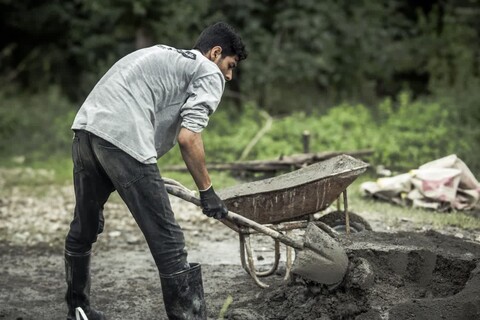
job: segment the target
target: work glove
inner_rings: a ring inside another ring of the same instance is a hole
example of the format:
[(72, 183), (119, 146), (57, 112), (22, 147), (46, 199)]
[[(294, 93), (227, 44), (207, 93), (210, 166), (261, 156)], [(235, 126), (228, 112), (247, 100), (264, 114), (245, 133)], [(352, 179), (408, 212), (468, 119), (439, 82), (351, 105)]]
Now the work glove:
[(206, 190), (200, 191), (200, 197), (203, 213), (209, 217), (213, 217), (216, 219), (222, 219), (227, 216), (228, 210), (225, 204), (215, 192), (212, 185)]

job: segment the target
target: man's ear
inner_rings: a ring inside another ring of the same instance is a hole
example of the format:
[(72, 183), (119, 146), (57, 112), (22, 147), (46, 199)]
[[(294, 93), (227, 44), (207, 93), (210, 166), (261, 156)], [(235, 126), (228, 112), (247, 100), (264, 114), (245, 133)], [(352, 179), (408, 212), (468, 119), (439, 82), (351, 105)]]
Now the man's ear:
[(222, 52), (222, 48), (219, 46), (214, 46), (214, 47), (210, 49), (208, 58), (212, 61), (216, 63), (217, 63), (220, 61)]

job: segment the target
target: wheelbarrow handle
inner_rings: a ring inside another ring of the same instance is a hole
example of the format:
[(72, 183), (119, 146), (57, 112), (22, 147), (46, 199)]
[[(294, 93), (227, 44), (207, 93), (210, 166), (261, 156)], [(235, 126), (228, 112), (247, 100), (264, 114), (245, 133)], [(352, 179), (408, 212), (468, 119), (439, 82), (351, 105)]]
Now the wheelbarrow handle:
[[(291, 238), (286, 236), (279, 232), (273, 229), (256, 222), (236, 213), (229, 211), (225, 219), (236, 224), (238, 224), (249, 227), (259, 232), (269, 236), (287, 245), (300, 250), (304, 249), (304, 244)], [(166, 184), (166, 188), (168, 193), (172, 195), (176, 196), (186, 201), (201, 207), (200, 199), (191, 194), (188, 189), (178, 184)]]

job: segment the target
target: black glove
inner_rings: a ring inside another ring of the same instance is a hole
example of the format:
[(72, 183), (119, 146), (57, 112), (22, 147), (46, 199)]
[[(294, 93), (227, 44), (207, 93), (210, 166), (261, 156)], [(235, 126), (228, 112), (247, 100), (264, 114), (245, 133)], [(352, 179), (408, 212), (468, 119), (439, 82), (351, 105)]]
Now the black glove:
[(213, 217), (217, 219), (222, 219), (227, 216), (228, 210), (225, 204), (215, 192), (212, 186), (204, 191), (200, 191), (200, 196), (201, 204), (203, 211), (203, 213), (209, 217)]

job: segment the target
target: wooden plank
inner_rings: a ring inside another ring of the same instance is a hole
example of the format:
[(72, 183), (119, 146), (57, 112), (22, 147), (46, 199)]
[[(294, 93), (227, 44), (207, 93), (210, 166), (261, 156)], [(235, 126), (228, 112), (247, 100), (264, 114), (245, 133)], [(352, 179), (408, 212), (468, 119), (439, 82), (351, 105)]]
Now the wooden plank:
[[(373, 150), (367, 149), (366, 150), (348, 151), (338, 151), (298, 154), (294, 154), (287, 156), (283, 156), (278, 159), (242, 161), (227, 163), (214, 163), (207, 166), (208, 170), (227, 171), (259, 172), (291, 171), (311, 164), (329, 159), (341, 155), (348, 155), (354, 157), (363, 157), (373, 154)], [(188, 171), (185, 165), (164, 166), (163, 170), (170, 171)]]

